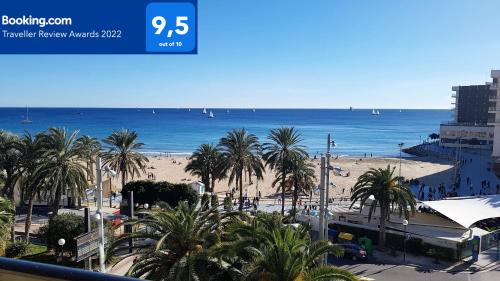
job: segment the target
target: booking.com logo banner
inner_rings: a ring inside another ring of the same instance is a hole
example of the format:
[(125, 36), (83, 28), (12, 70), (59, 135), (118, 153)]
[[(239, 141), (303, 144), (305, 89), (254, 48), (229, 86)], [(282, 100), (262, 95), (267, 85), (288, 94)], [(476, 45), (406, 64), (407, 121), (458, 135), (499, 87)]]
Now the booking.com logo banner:
[(70, 0), (2, 0), (0, 7), (0, 54), (197, 54), (197, 0)]

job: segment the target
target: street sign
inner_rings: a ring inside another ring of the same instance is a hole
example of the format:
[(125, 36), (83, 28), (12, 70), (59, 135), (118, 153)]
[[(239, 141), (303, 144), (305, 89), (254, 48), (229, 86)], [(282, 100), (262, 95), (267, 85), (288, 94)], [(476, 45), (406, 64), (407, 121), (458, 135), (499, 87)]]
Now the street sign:
[[(75, 238), (76, 242), (76, 255), (75, 259), (77, 263), (78, 262), (95, 254), (97, 254), (99, 245), (99, 235), (98, 231), (94, 231), (80, 235)], [(106, 244), (106, 236), (104, 241)]]

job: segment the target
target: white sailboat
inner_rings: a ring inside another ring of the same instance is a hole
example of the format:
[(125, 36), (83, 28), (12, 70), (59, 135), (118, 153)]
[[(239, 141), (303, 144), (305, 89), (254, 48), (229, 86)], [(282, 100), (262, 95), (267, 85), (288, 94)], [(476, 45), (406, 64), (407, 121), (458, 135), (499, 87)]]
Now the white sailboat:
[(378, 109), (376, 112), (376, 115), (380, 115), (380, 113)]
[(31, 124), (32, 122), (33, 121), (29, 119), (29, 109), (27, 105), (26, 108), (26, 112), (25, 119), (20, 122), (23, 124)]
[(156, 114), (155, 110), (153, 108), (152, 113), (155, 114)]
[(214, 118), (214, 115), (212, 111), (210, 111), (208, 118)]
[(254, 109), (251, 111), (255, 112), (257, 110)]
[(376, 113), (375, 109), (373, 109), (371, 114), (374, 115), (376, 115)]
[(204, 108), (202, 113), (205, 114), (207, 114), (207, 112), (206, 108)]

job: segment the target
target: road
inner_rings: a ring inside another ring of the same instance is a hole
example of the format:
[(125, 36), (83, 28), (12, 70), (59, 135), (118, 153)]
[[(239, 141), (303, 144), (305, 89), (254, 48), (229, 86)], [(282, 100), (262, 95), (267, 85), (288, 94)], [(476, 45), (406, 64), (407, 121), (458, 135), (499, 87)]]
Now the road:
[(335, 261), (335, 264), (354, 273), (359, 276), (365, 277), (365, 280), (402, 281), (487, 281), (500, 280), (500, 267), (493, 271), (474, 273), (450, 273), (430, 270), (423, 268), (417, 268), (408, 266), (398, 265), (372, 264), (368, 263), (360, 264), (354, 264), (353, 262), (346, 260)]

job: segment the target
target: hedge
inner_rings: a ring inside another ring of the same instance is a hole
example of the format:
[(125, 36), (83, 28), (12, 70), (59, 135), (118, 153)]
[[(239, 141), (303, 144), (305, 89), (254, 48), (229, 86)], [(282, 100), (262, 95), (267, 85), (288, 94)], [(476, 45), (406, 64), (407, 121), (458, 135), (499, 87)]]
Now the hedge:
[[(458, 254), (456, 249), (447, 248), (423, 242), (420, 238), (412, 237), (406, 241), (406, 248), (407, 252), (417, 255), (425, 255), (435, 257), (443, 260), (458, 261)], [(373, 244), (378, 245), (379, 231), (347, 225), (337, 224), (329, 224), (329, 228), (337, 230), (339, 232), (345, 232), (350, 233), (356, 236), (356, 238), (365, 237), (371, 239)], [(392, 249), (402, 251), (404, 248), (404, 236), (398, 234), (386, 232), (386, 247)], [(432, 254), (431, 248), (435, 252)]]
[(198, 199), (197, 193), (187, 184), (175, 184), (163, 181), (162, 182), (144, 181), (132, 181), (125, 185), (121, 192), (124, 201), (128, 200), (129, 191), (134, 191), (134, 202), (142, 205), (146, 203), (152, 206), (162, 202), (168, 203), (172, 207), (176, 207), (179, 202), (186, 201), (191, 205), (196, 203)]
[[(65, 239), (64, 251), (73, 254), (76, 247), (76, 242), (74, 238), (86, 232), (84, 217), (71, 213), (66, 213), (53, 216), (48, 223), (41, 227), (38, 232), (41, 237), (45, 239), (48, 249), (52, 249), (59, 253), (60, 247), (57, 242), (61, 238)], [(96, 221), (92, 221), (92, 229), (96, 229), (97, 225)]]
[(17, 241), (7, 244), (5, 251), (5, 256), (9, 258), (17, 258), (26, 255), (29, 251), (29, 244), (24, 241)]

